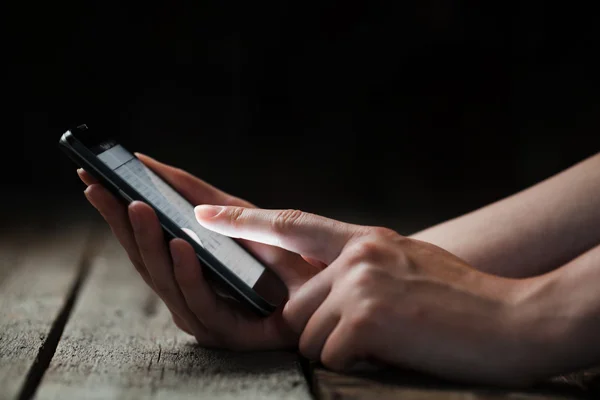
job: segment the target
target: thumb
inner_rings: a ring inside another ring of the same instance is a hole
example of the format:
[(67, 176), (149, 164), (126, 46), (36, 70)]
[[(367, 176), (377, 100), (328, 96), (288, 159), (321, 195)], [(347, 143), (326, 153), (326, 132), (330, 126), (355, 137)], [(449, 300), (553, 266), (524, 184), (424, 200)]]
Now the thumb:
[(196, 218), (200, 224), (206, 228), (221, 234), (228, 236), (276, 246), (328, 264), (337, 258), (346, 244), (358, 233), (360, 227), (324, 217), (296, 210), (270, 210), (228, 206), (218, 206), (200, 205), (195, 208)]

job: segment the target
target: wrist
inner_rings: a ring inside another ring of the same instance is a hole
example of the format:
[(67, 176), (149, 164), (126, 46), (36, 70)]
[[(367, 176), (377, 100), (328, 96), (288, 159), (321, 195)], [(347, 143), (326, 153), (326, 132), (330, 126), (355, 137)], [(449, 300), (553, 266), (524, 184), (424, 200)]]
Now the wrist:
[(590, 342), (592, 333), (589, 324), (592, 309), (589, 302), (581, 302), (572, 296), (572, 290), (577, 290), (571, 277), (560, 269), (548, 274), (518, 281), (511, 309), (513, 330), (517, 345), (517, 350), (521, 355), (520, 368), (527, 380), (535, 380), (573, 371), (575, 369), (584, 367), (594, 356), (589, 352), (592, 348)]

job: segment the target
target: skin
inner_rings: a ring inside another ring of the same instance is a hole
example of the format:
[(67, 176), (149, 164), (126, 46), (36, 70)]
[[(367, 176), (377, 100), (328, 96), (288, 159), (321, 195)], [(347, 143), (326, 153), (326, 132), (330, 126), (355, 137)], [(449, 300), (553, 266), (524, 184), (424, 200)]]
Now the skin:
[(599, 153), (521, 192), (472, 212), (417, 233), (410, 237), (435, 244), (462, 258), (480, 270), (501, 276), (521, 278), (543, 274), (553, 270), (600, 244), (600, 153)]
[[(184, 172), (138, 154), (139, 158), (194, 204), (215, 204), (227, 207), (196, 207), (197, 219), (204, 227), (236, 238), (279, 275), (288, 288), (290, 300), (269, 318), (258, 318), (214, 292), (202, 277), (202, 269), (190, 245), (178, 238), (166, 246), (158, 220), (150, 207), (137, 201), (126, 208), (82, 170), (78, 173), (87, 186), (86, 196), (106, 219), (145, 281), (162, 297), (180, 328), (194, 335), (201, 345), (243, 350), (296, 347), (309, 358), (318, 359), (331, 368), (342, 370), (361, 360), (373, 360), (412, 367), (451, 379), (510, 385), (527, 383), (543, 377), (581, 367), (598, 360), (600, 351), (593, 339), (599, 334), (600, 301), (595, 285), (600, 279), (600, 251), (586, 233), (570, 239), (578, 250), (590, 249), (552, 273), (539, 274), (551, 260), (555, 263), (571, 254), (558, 241), (547, 257), (534, 267), (512, 267), (510, 262), (518, 259), (509, 250), (520, 250), (526, 260), (535, 260), (536, 251), (507, 239), (501, 229), (494, 231), (487, 241), (481, 239), (485, 221), (517, 211), (520, 225), (531, 228), (548, 214), (522, 211), (512, 199), (503, 205), (487, 208), (408, 238), (384, 228), (353, 225), (294, 210), (258, 210), (246, 202), (229, 195)], [(595, 236), (596, 201), (587, 201), (589, 185), (597, 189), (597, 156), (577, 171), (588, 179), (569, 195), (578, 201), (578, 207), (563, 208), (558, 222), (569, 223), (569, 213), (588, 210), (592, 220), (590, 231)], [(491, 271), (496, 272), (505, 256), (506, 278), (486, 272), (485, 265), (492, 264)], [(536, 191), (543, 194), (560, 187), (556, 181)], [(521, 235), (531, 247), (541, 246), (540, 239)], [(420, 240), (429, 238), (457, 254)], [(568, 205), (568, 196), (559, 196), (558, 205)], [(537, 275), (526, 279), (514, 279), (510, 275)], [(551, 230), (550, 239), (558, 235)], [(567, 174), (563, 181), (575, 176)]]

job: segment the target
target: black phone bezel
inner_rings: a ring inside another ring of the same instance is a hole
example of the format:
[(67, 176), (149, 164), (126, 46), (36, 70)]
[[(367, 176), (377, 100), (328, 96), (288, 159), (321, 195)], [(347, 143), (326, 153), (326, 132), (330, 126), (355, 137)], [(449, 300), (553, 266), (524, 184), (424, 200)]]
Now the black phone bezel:
[[(152, 205), (144, 196), (132, 187), (97, 158), (96, 154), (90, 150), (92, 142), (97, 141), (94, 145), (109, 141), (110, 137), (105, 137), (101, 140), (97, 136), (95, 140), (87, 139), (85, 145), (72, 131), (78, 131), (89, 138), (93, 138), (97, 135), (90, 134), (87, 126), (83, 125), (63, 133), (59, 142), (61, 149), (77, 164), (89, 173), (118, 198), (123, 200), (127, 204), (137, 200)], [(209, 268), (204, 272), (209, 272), (209, 277), (228, 288), (230, 293), (239, 301), (246, 304), (258, 314), (264, 316), (269, 316), (280, 304), (272, 304), (266, 300), (255, 290), (243, 281), (206, 250), (192, 239), (168, 217), (158, 209), (153, 207), (166, 235), (170, 238), (182, 238), (192, 245), (200, 261)], [(265, 271), (261, 275), (255, 286), (264, 280), (266, 274), (273, 275), (280, 285), (284, 285), (269, 268), (265, 267)], [(256, 258), (244, 249), (250, 257)], [(285, 301), (285, 295), (282, 295), (281, 301)]]

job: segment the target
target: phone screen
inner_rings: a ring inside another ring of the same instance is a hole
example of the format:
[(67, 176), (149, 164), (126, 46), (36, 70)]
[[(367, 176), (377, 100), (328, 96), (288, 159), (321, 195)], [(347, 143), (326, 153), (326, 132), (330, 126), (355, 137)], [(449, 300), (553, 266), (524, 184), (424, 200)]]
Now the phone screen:
[(265, 269), (259, 262), (252, 257), (238, 244), (230, 238), (203, 228), (195, 219), (194, 206), (190, 203), (133, 155), (119, 144), (102, 144), (103, 151), (96, 155), (102, 162), (146, 198), (154, 208), (159, 210), (168, 217), (188, 235), (234, 273), (249, 286), (253, 287), (261, 276)]

